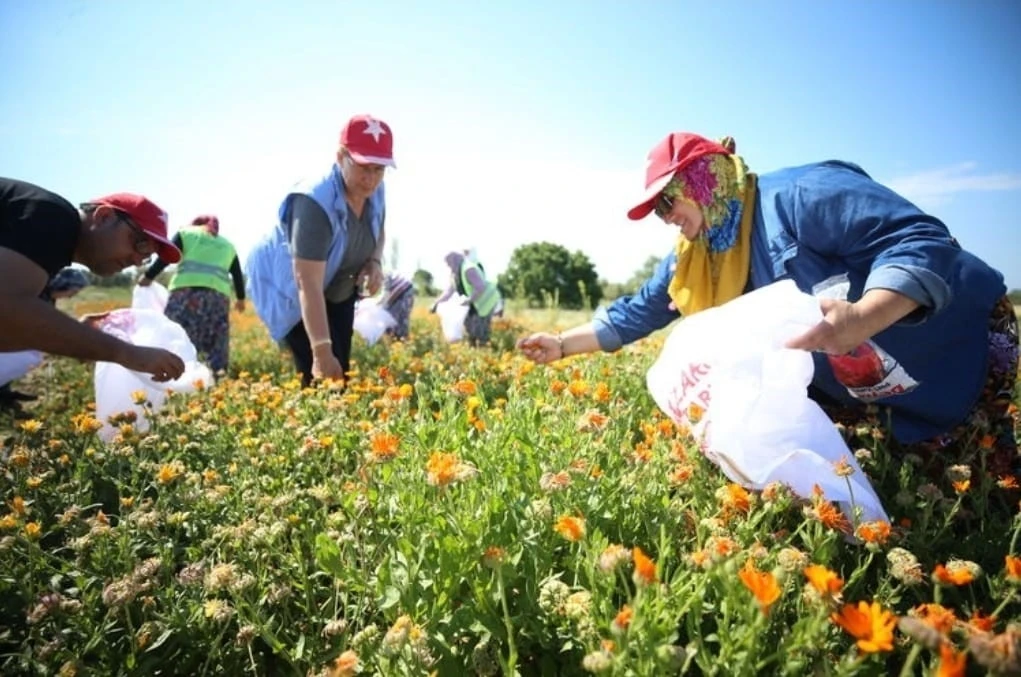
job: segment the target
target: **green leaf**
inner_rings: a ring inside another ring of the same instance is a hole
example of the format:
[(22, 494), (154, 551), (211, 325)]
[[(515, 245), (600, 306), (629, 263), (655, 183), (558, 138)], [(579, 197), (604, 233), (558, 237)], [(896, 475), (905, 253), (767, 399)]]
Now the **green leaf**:
[(343, 577), (344, 571), (343, 564), (341, 558), (341, 551), (339, 545), (325, 533), (321, 533), (316, 536), (315, 543), (315, 556), (317, 564), (320, 568), (338, 578)]

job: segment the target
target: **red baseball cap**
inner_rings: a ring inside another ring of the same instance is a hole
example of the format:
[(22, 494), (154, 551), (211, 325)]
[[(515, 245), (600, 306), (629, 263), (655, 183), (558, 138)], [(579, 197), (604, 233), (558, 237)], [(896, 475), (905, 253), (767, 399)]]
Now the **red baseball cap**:
[(167, 225), (168, 217), (166, 212), (144, 196), (130, 193), (116, 193), (90, 201), (89, 204), (106, 206), (124, 213), (131, 221), (145, 232), (156, 244), (157, 253), (160, 259), (167, 263), (177, 263), (181, 257), (181, 252), (167, 237)]
[(644, 218), (653, 211), (655, 203), (662, 191), (673, 177), (697, 158), (711, 154), (731, 154), (731, 150), (718, 143), (692, 133), (675, 132), (668, 135), (649, 152), (646, 174), (646, 192), (639, 204), (628, 211), (628, 219), (639, 220)]
[(340, 132), (340, 144), (344, 146), (355, 161), (361, 164), (376, 164), (391, 167), (396, 167), (393, 157), (393, 137), (390, 127), (384, 122), (367, 114), (353, 116)]

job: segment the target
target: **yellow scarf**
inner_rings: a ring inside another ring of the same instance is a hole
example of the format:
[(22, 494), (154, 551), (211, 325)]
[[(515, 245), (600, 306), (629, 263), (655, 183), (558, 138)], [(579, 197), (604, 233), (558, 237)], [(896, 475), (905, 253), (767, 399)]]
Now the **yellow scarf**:
[[(668, 292), (677, 309), (685, 316), (726, 303), (742, 294), (747, 283), (750, 267), (750, 238), (754, 215), (756, 187), (756, 176), (749, 172), (744, 174), (741, 219), (735, 245), (722, 252), (710, 252), (707, 237), (701, 236), (692, 242), (681, 236), (678, 241), (677, 254), (677, 265)], [(744, 165), (737, 156), (731, 156), (741, 171)]]

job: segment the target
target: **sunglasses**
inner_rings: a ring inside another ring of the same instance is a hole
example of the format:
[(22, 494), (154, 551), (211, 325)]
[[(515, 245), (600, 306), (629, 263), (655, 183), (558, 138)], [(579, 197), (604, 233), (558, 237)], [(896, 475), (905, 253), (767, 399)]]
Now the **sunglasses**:
[(145, 231), (135, 224), (122, 212), (115, 211), (117, 220), (127, 225), (131, 230), (133, 234), (133, 248), (137, 254), (148, 257), (156, 253), (156, 243), (147, 235)]
[(674, 199), (662, 193), (658, 197), (655, 204), (654, 211), (658, 217), (663, 218), (673, 210), (674, 203)]

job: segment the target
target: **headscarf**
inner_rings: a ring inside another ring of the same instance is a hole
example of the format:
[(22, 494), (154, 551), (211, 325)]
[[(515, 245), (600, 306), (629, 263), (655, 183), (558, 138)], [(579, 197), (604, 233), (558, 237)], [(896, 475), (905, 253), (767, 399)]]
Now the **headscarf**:
[(201, 215), (194, 218), (192, 222), (192, 226), (204, 226), (209, 233), (215, 236), (219, 234), (219, 223), (218, 218), (214, 215)]
[(692, 242), (680, 236), (677, 248), (677, 266), (668, 292), (678, 310), (685, 316), (723, 304), (742, 294), (747, 283), (750, 266), (750, 238), (756, 188), (756, 176), (749, 172), (742, 158), (734, 153), (734, 140), (727, 136), (721, 144), (732, 154), (712, 153), (698, 157), (676, 173), (661, 192), (674, 200), (682, 200), (699, 208), (705, 221), (704, 231)]

